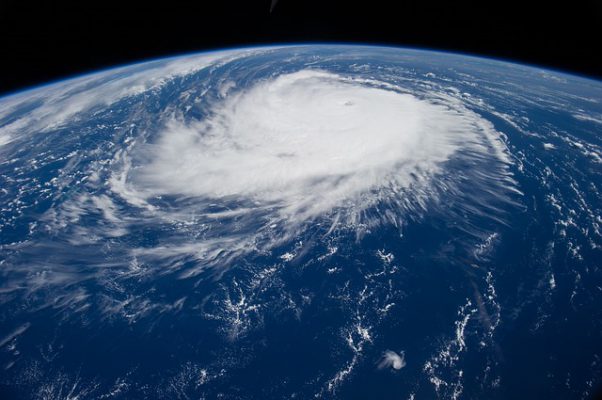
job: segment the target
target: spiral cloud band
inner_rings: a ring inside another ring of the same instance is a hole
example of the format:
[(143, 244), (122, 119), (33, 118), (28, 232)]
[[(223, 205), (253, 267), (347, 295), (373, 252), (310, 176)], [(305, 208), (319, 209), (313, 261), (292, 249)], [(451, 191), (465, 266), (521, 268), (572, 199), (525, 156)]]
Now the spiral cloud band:
[[(422, 99), (378, 83), (355, 80), (320, 70), (303, 70), (262, 81), (247, 89), (237, 90), (225, 83), (221, 98), (212, 103), (208, 119), (185, 122), (176, 115), (167, 121), (159, 139), (134, 151), (134, 160), (142, 166), (127, 173), (128, 193), (139, 205), (164, 195), (227, 203), (230, 198), (238, 203), (228, 214), (270, 210), (269, 223), (284, 221), (290, 228), (324, 215), (334, 215), (356, 223), (365, 209), (379, 201), (407, 201), (433, 191), (432, 181), (442, 167), (460, 151), (482, 153), (492, 146), (493, 129), (474, 113), (454, 103)], [(249, 201), (242, 208), (239, 199)]]

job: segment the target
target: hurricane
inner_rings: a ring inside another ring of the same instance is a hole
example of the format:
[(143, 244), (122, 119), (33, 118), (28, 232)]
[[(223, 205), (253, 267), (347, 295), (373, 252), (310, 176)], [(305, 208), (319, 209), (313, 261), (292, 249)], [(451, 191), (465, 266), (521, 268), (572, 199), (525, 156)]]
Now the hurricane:
[[(256, 245), (272, 247), (292, 237), (319, 219), (328, 225), (328, 231), (344, 228), (360, 231), (375, 224), (393, 224), (401, 229), (406, 218), (411, 218), (438, 200), (442, 192), (460, 191), (461, 182), (443, 178), (454, 161), (476, 164), (483, 170), (471, 182), (502, 197), (512, 188), (511, 176), (506, 167), (509, 161), (498, 133), (489, 123), (450, 98), (427, 92), (423, 99), (389, 83), (342, 76), (318, 70), (302, 70), (252, 82), (251, 87), (238, 89), (227, 81), (223, 83), (218, 96), (205, 104), (207, 118), (187, 120), (178, 110), (168, 116), (156, 139), (146, 143), (136, 143), (123, 157), (127, 159), (126, 167), (113, 176), (113, 191), (131, 204), (149, 209), (153, 218), (185, 221), (191, 218), (209, 224), (225, 219), (237, 221), (242, 228), (232, 234), (219, 233), (211, 240), (195, 244), (181, 243), (178, 250), (222, 255), (253, 250)], [(178, 207), (156, 205), (158, 197), (178, 201)], [(367, 213), (379, 204), (384, 205), (386, 212)]]

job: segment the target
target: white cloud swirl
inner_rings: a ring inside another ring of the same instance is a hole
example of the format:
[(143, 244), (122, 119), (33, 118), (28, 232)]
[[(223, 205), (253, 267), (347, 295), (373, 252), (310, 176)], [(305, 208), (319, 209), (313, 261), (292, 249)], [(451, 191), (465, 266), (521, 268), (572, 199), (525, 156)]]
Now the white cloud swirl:
[(377, 365), (378, 369), (392, 368), (396, 370), (400, 370), (406, 366), (405, 356), (404, 352), (401, 352), (401, 355), (391, 350), (386, 350), (383, 354)]
[[(452, 106), (421, 99), (413, 95), (318, 70), (304, 70), (259, 82), (250, 88), (234, 91), (212, 105), (210, 116), (200, 121), (186, 122), (174, 115), (167, 123), (157, 143), (139, 147), (132, 152), (136, 167), (127, 172), (126, 186), (115, 186), (115, 190), (127, 195), (131, 202), (139, 205), (165, 195), (229, 205), (228, 216), (270, 211), (265, 224), (282, 223), (292, 229), (317, 217), (330, 216), (335, 220), (348, 223), (360, 221), (365, 210), (381, 201), (405, 202), (416, 200), (432, 190), (431, 180), (442, 171), (443, 165), (460, 150), (485, 152), (485, 138), (494, 130), (474, 113), (456, 104)], [(238, 203), (233, 209), (229, 202)]]

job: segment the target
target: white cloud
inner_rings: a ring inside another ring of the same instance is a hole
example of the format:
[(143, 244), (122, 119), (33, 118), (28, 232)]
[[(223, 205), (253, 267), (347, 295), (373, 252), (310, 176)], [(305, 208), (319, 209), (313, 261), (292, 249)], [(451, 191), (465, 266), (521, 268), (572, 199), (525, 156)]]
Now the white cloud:
[(130, 182), (142, 198), (170, 194), (210, 199), (245, 198), (255, 202), (256, 206), (274, 208), (290, 222), (302, 222), (344, 206), (353, 206), (359, 211), (375, 200), (373, 195), (362, 197), (372, 191), (400, 191), (414, 185), (422, 185), (439, 170), (441, 163), (449, 159), (461, 144), (474, 142), (478, 129), (472, 124), (473, 114), (462, 115), (443, 106), (433, 104), (410, 95), (357, 84), (330, 73), (315, 71), (301, 71), (261, 83), (248, 90), (241, 91), (213, 107), (212, 118), (187, 124), (175, 117), (167, 125), (158, 145), (148, 146), (137, 153), (137, 158), (148, 161), (129, 175)]
[(544, 149), (548, 150), (552, 150), (556, 148), (556, 146), (554, 144), (550, 143), (543, 143), (543, 145)]
[[(175, 114), (169, 119), (157, 143), (138, 145), (122, 156), (124, 168), (113, 173), (112, 188), (131, 204), (152, 209), (153, 215), (176, 221), (181, 214), (207, 220), (215, 220), (215, 203), (228, 209), (226, 218), (236, 218), (239, 226), (249, 222), (249, 233), (222, 236), (222, 241), (239, 249), (256, 249), (257, 236), (265, 236), (272, 226), (284, 227), (285, 233), (272, 240), (272, 245), (293, 234), (305, 224), (318, 218), (329, 218), (333, 224), (348, 225), (375, 221), (365, 221), (365, 210), (381, 202), (389, 203), (399, 212), (394, 216), (389, 212), (383, 219), (399, 219), (408, 203), (415, 202), (421, 205), (437, 196), (436, 176), (444, 172), (444, 163), (461, 153), (486, 158), (503, 157), (496, 141), (497, 134), (491, 125), (453, 99), (441, 98), (431, 101), (393, 90), (391, 86), (377, 87), (377, 83), (350, 79), (332, 73), (315, 70), (304, 70), (261, 81), (249, 88), (231, 89), (226, 97), (210, 104), (209, 118), (189, 122)], [(168, 195), (183, 199), (190, 205), (189, 210), (160, 210), (152, 206), (152, 199)], [(215, 250), (203, 246), (203, 253), (211, 254), (224, 247), (214, 237)], [(440, 190), (448, 190), (453, 182), (448, 180)], [(191, 248), (188, 244), (177, 244), (178, 249)]]
[(12, 332), (0, 339), (0, 348), (4, 346), (15, 338), (17, 337), (26, 331), (26, 330), (32, 325), (28, 322), (21, 325), (14, 330)]
[(377, 365), (378, 369), (392, 368), (396, 370), (400, 370), (406, 366), (405, 355), (403, 351), (399, 354), (391, 350), (386, 350), (383, 354)]

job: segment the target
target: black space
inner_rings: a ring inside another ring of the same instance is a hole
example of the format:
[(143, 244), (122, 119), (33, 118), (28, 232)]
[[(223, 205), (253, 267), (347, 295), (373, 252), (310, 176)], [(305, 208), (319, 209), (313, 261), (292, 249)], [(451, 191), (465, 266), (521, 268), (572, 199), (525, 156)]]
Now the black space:
[(197, 0), (193, 2), (172, 0), (154, 3), (150, 1), (106, 0), (101, 2), (0, 0), (0, 92), (7, 92), (88, 71), (155, 57), (232, 46), (267, 43), (327, 41), (379, 43), (457, 51), (520, 61), (595, 77), (602, 78), (602, 1), (541, 2), (513, 1), (449, 1), (445, 2), (403, 1), (280, 0), (270, 14), (270, 0), (216, 1)]

